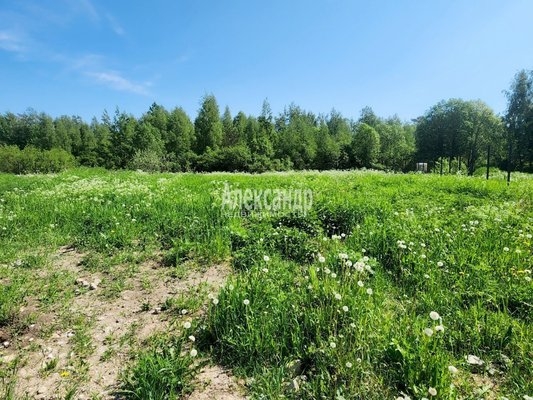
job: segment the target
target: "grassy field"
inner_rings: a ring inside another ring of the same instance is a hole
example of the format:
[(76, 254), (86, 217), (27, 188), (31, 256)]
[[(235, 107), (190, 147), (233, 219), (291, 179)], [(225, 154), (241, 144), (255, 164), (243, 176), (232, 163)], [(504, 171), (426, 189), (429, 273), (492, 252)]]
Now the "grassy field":
[[(520, 174), (508, 187), (501, 176), (494, 179), (425, 175), (390, 175), (375, 172), (277, 173), (258, 175), (234, 174), (151, 174), (80, 169), (56, 175), (36, 176), (0, 175), (0, 342), (0, 398), (107, 398), (112, 395), (140, 399), (192, 398), (199, 385), (197, 377), (206, 368), (220, 365), (236, 385), (236, 395), (260, 399), (531, 399), (533, 395), (533, 180)], [(261, 213), (259, 209), (230, 214), (222, 206), (227, 185), (233, 189), (264, 191), (282, 189), (312, 191), (312, 201), (306, 214), (292, 211)], [(120, 371), (107, 382), (96, 377), (96, 365), (106, 363), (106, 368)]]

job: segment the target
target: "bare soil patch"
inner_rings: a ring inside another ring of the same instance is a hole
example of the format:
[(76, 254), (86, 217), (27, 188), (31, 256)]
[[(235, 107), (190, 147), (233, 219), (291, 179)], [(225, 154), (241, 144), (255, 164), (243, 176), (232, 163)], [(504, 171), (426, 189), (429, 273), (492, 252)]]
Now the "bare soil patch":
[[(210, 290), (217, 291), (231, 271), (227, 265), (214, 265), (204, 270), (193, 270), (181, 279), (169, 277), (168, 271), (157, 261), (149, 261), (137, 266), (135, 272), (128, 280), (128, 289), (120, 291), (118, 297), (110, 299), (101, 295), (109, 278), (100, 273), (91, 273), (83, 269), (80, 265), (84, 255), (71, 248), (61, 248), (53, 260), (53, 269), (67, 271), (78, 277), (74, 283), (77, 295), (59, 311), (45, 313), (34, 310), (38, 314), (35, 323), (19, 336), (13, 339), (13, 344), (3, 350), (2, 359), (5, 364), (19, 358), (15, 391), (16, 396), (37, 399), (61, 399), (72, 390), (75, 399), (111, 399), (118, 386), (118, 378), (133, 349), (138, 348), (149, 336), (172, 328), (173, 318), (159, 308), (167, 298), (187, 292), (202, 284), (207, 284)], [(243, 399), (235, 382), (227, 373), (218, 367), (205, 367), (198, 377), (199, 391), (192, 394), (191, 399)], [(96, 283), (95, 288), (87, 287), (86, 283)], [(45, 275), (37, 279), (46, 279)]]

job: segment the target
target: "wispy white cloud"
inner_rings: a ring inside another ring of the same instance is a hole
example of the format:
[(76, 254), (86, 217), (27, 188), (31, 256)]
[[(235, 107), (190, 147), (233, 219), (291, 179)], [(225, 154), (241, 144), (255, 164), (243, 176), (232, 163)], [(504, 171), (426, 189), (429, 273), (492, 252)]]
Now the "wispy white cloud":
[(23, 53), (26, 49), (23, 40), (20, 36), (8, 31), (0, 31), (0, 49), (11, 52), (18, 53)]
[(113, 15), (109, 13), (106, 13), (106, 18), (108, 21), (112, 30), (119, 36), (123, 36), (125, 35), (125, 31), (123, 28)]
[(71, 4), (78, 10), (82, 12), (84, 14), (90, 19), (94, 21), (98, 21), (100, 20), (100, 16), (96, 8), (90, 0), (74, 0)]
[(111, 88), (115, 90), (128, 92), (143, 95), (149, 95), (148, 89), (149, 85), (148, 83), (137, 83), (130, 80), (126, 78), (116, 71), (101, 71), (97, 72), (86, 72), (85, 74), (93, 79), (97, 83), (104, 85)]

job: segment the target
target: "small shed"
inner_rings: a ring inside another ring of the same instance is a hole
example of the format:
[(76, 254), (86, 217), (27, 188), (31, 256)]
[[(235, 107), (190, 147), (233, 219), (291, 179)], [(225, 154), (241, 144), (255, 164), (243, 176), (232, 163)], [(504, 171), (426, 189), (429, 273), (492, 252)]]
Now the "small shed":
[(427, 173), (428, 171), (428, 163), (418, 162), (416, 164), (416, 171), (418, 172)]

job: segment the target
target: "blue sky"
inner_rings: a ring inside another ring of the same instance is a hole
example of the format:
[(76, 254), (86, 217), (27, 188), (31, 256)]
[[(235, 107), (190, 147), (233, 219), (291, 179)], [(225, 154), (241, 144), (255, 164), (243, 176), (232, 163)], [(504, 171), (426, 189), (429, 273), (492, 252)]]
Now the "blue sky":
[(440, 100), (454, 97), (483, 100), (498, 113), (504, 113), (506, 102), (503, 90), (508, 89), (514, 74), (521, 69), (533, 69), (533, 2), (528, 0), (378, 0), (374, 1), (324, 0), (228, 0), (224, 1), (180, 0), (127, 1), (123, 0), (0, 0), (0, 112), (22, 113), (29, 107), (53, 115), (78, 115), (87, 121), (94, 116), (100, 117), (105, 108), (112, 114), (116, 107), (140, 117), (154, 101), (169, 109), (181, 105), (194, 119), (203, 94), (214, 93), (222, 110), (227, 104), (234, 115), (241, 110), (248, 114), (259, 115), (263, 100), (267, 97), (275, 114), (292, 102), (307, 110), (327, 114), (333, 107), (347, 117), (357, 118), (361, 109), (368, 104), (380, 116), (399, 115), (404, 121), (419, 116)]

